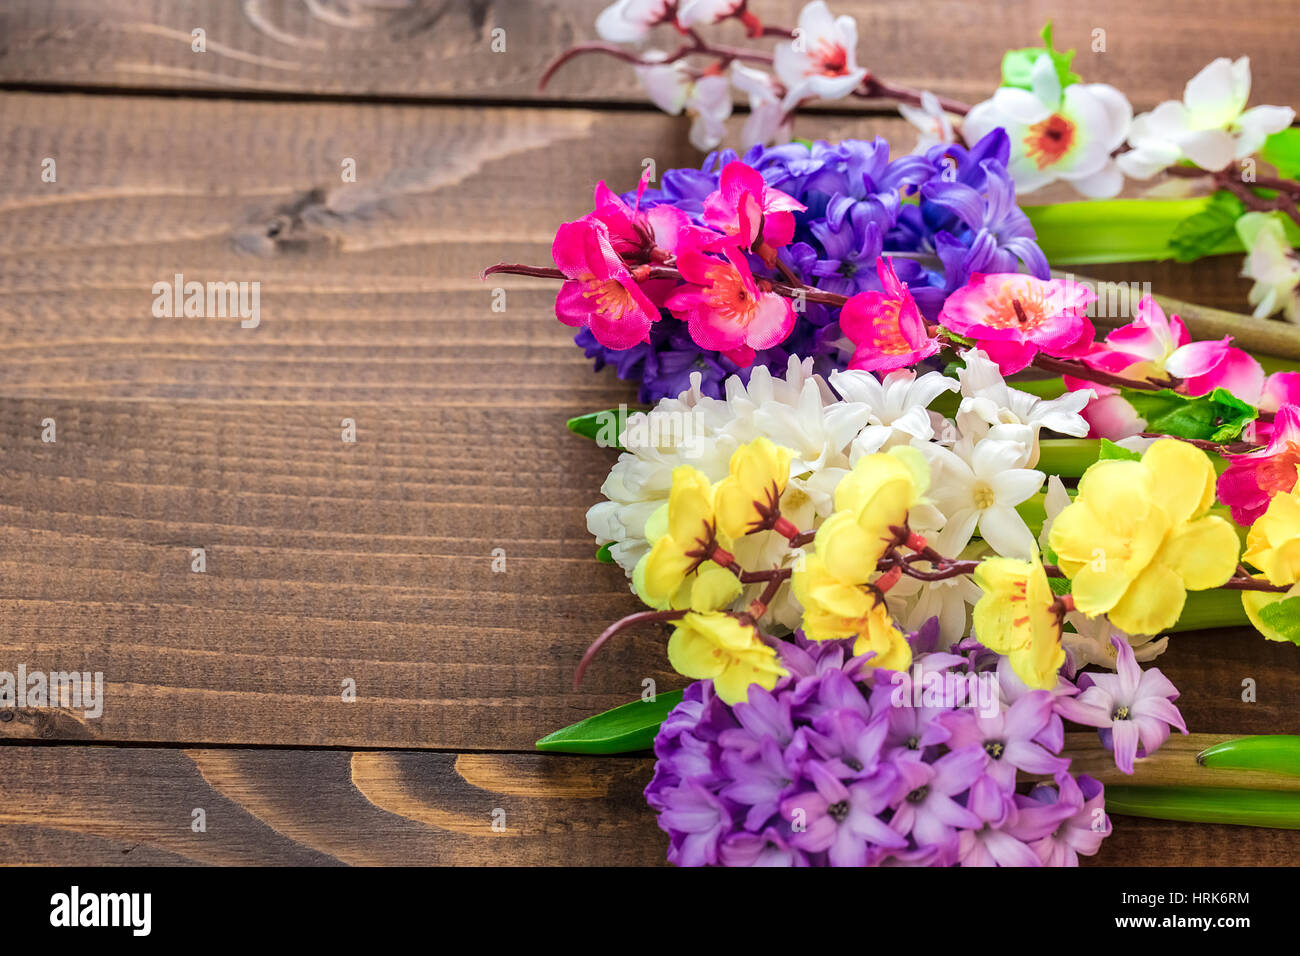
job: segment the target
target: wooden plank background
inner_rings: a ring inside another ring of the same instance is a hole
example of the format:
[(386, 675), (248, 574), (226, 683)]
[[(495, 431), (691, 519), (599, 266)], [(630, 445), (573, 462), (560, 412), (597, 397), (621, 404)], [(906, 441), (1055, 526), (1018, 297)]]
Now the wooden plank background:
[[(532, 87), (545, 61), (568, 42), (589, 37), (598, 3), (416, 3), (386, 12), (361, 0), (310, 6), (295, 0), (234, 2), (26, 0), (0, 6), (0, 410), (0, 669), (103, 671), (108, 699), (101, 719), (35, 709), (0, 715), (0, 862), (648, 863), (662, 860), (663, 840), (641, 800), (648, 760), (559, 758), (527, 752), (543, 733), (638, 695), (645, 677), (675, 688), (656, 633), (630, 635), (600, 657), (580, 694), (570, 688), (572, 665), (602, 624), (636, 608), (620, 570), (595, 563), (583, 518), (613, 457), (564, 431), (567, 416), (632, 400), (633, 388), (591, 368), (551, 314), (552, 284), (513, 277), (483, 284), (477, 273), (495, 260), (546, 262), (554, 226), (587, 210), (596, 180), (629, 188), (648, 156), (661, 168), (698, 163), (680, 122), (643, 107), (623, 66), (582, 64), (540, 97)], [(1061, 44), (1087, 48), (1091, 29), (1107, 29), (1108, 53), (1080, 55), (1085, 75), (1118, 83), (1141, 105), (1175, 94), (1188, 67), (1222, 53), (1252, 55), (1260, 99), (1288, 102), (1300, 70), (1281, 37), (1290, 6), (1265, 2), (1240, 19), (1199, 1), (1178, 14), (1224, 28), (1170, 31), (1164, 5), (1010, 3), (994, 7), (928, 2), (834, 4), (860, 18), (862, 59), (891, 79), (970, 99), (987, 93), (1008, 40), (1054, 14)], [(1294, 650), (1239, 633), (1177, 635), (1161, 665), (1181, 689), (1189, 725), (1200, 732), (1292, 731), (1300, 681)], [(1294, 862), (1300, 841), (1294, 834), (1121, 820), (1098, 862)], [(243, 330), (236, 319), (154, 319), (152, 285), (178, 273), (191, 280), (260, 282), (261, 326)], [(1240, 310), (1247, 286), (1230, 257), (1192, 266), (1144, 262), (1089, 271), (1205, 304)], [(909, 149), (913, 134), (895, 115), (828, 110), (800, 121), (803, 136), (884, 136)], [(206, 28), (209, 53), (189, 52), (190, 29)], [(493, 27), (506, 29), (507, 53), (486, 48)], [(207, 573), (190, 572), (191, 548), (206, 549)], [(208, 832), (191, 831), (192, 809), (208, 809)], [(1244, 678), (1258, 682), (1258, 702), (1240, 701)], [(358, 442), (341, 442), (342, 419), (356, 420)], [(506, 312), (490, 310), (495, 287), (507, 289)], [(341, 182), (343, 160), (356, 160), (357, 183)], [(57, 421), (57, 443), (40, 440), (45, 418)], [(57, 162), (57, 182), (40, 178), (47, 157)], [(505, 833), (490, 828), (496, 808), (506, 810)]]

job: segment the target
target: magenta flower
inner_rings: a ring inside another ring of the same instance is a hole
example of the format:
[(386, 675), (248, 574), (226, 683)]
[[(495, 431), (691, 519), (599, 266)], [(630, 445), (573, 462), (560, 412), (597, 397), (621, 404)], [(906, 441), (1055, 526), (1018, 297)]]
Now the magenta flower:
[(795, 229), (794, 212), (807, 209), (804, 205), (782, 191), (769, 187), (760, 172), (740, 161), (732, 161), (722, 168), (718, 189), (704, 200), (703, 219), (705, 224), (737, 240), (743, 249), (759, 252), (765, 260), (774, 261), (775, 249), (792, 241)]
[(561, 285), (556, 300), (556, 315), (564, 324), (575, 327), (587, 326), (601, 344), (612, 349), (626, 349), (647, 340), (650, 327), (659, 317), (658, 309), (615, 250), (607, 226), (601, 221), (587, 218), (563, 224), (557, 232), (552, 249), (555, 264), (569, 279)]
[(773, 347), (785, 339), (794, 325), (795, 315), (790, 302), (769, 290), (760, 290), (744, 257), (735, 247), (728, 247), (723, 260), (689, 248), (678, 256), (677, 267), (688, 284), (679, 287), (666, 301), (666, 307), (686, 322), (692, 339), (702, 348), (721, 351), (730, 360), (743, 367), (752, 364), (755, 351)]
[(641, 199), (649, 183), (650, 170), (648, 168), (637, 185), (635, 204), (629, 205), (618, 195), (612, 192), (602, 180), (595, 189), (593, 212), (583, 218), (599, 220), (607, 227), (614, 251), (627, 263), (643, 263), (664, 262), (687, 246), (699, 246), (714, 241), (718, 234), (694, 224), (684, 212), (669, 204), (659, 204), (646, 211), (640, 208)]
[(1172, 726), (1187, 734), (1185, 722), (1173, 702), (1180, 693), (1158, 668), (1140, 669), (1127, 639), (1112, 637), (1117, 654), (1117, 673), (1086, 673), (1078, 680), (1083, 692), (1076, 698), (1062, 697), (1055, 700), (1055, 708), (1065, 719), (1089, 726), (1100, 728), (1103, 744), (1111, 748), (1118, 768), (1130, 775), (1141, 744), (1142, 755), (1148, 755), (1160, 747), (1169, 735)]
[(840, 316), (840, 330), (855, 344), (855, 350), (847, 368), (886, 372), (914, 365), (937, 352), (941, 346), (938, 339), (927, 334), (926, 324), (908, 287), (899, 280), (889, 258), (877, 258), (876, 267), (884, 292), (863, 292), (852, 296), (843, 307)]
[(940, 311), (939, 322), (946, 328), (965, 337), (974, 339), (1005, 375), (1025, 369), (1040, 351), (1055, 357), (1074, 357), (1085, 353), (1093, 343), (1094, 329), (1086, 314), (1087, 307), (1097, 296), (1085, 286), (1071, 281), (1038, 279), (1032, 276), (1012, 273), (998, 274), (975, 273), (968, 284), (950, 294)]
[(1088, 775), (1080, 775), (1077, 780), (1067, 772), (1056, 776), (1056, 786), (1038, 786), (1027, 795), (1018, 798), (1020, 820), (1042, 821), (1050, 824), (1049, 832), (1030, 843), (1045, 866), (1078, 866), (1078, 856), (1093, 856), (1099, 851), (1102, 841), (1112, 833), (1111, 821), (1104, 811), (1104, 789), (1101, 783)]
[(1291, 492), (1297, 481), (1297, 468), (1300, 464), (1300, 406), (1287, 404), (1276, 412), (1267, 446), (1260, 451), (1239, 455), (1225, 455), (1231, 464), (1218, 478), (1217, 491), (1219, 499), (1230, 507), (1233, 520), (1243, 526), (1252, 524), (1265, 512), (1273, 494)]

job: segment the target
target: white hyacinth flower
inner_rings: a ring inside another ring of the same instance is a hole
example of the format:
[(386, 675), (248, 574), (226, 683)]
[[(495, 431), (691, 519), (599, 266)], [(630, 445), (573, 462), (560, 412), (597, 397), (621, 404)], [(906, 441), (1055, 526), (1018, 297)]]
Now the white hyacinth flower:
[(962, 354), (966, 366), (958, 371), (962, 397), (956, 420), (962, 435), (978, 439), (986, 437), (1020, 442), (1026, 452), (1019, 466), (1032, 468), (1038, 463), (1040, 452), (1039, 438), (1042, 429), (1077, 437), (1087, 436), (1089, 424), (1080, 413), (1095, 394), (1090, 388), (1070, 391), (1055, 399), (1044, 399), (1008, 386), (996, 365), (980, 349), (970, 349)]
[(1037, 551), (1035, 539), (1016, 507), (1041, 490), (1046, 476), (1042, 472), (1019, 467), (1025, 451), (1021, 443), (988, 438), (974, 443), (964, 439), (951, 450), (932, 442), (919, 446), (931, 464), (930, 496), (946, 520), (933, 545), (940, 553), (951, 556), (965, 548), (976, 531), (998, 555), (1027, 560)]

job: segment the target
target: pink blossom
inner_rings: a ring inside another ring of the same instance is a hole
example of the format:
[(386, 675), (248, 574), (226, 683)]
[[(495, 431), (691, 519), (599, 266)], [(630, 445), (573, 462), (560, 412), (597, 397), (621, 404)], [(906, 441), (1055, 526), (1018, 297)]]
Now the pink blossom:
[(1077, 697), (1058, 697), (1054, 703), (1057, 711), (1067, 720), (1101, 729), (1102, 742), (1111, 748), (1118, 768), (1131, 775), (1140, 744), (1144, 755), (1149, 755), (1159, 748), (1169, 736), (1171, 726), (1187, 734), (1185, 722), (1173, 702), (1180, 693), (1158, 668), (1140, 669), (1127, 638), (1113, 637), (1112, 643), (1117, 653), (1117, 674), (1087, 672), (1078, 681), (1083, 692)]
[(1259, 451), (1241, 455), (1227, 455), (1230, 464), (1218, 479), (1217, 490), (1219, 499), (1230, 507), (1233, 520), (1241, 525), (1250, 525), (1263, 514), (1274, 494), (1291, 492), (1297, 481), (1297, 468), (1300, 464), (1300, 406), (1287, 404), (1275, 413), (1268, 445)]
[(724, 250), (726, 258), (722, 259), (689, 249), (678, 255), (677, 267), (688, 284), (679, 287), (666, 301), (666, 307), (687, 322), (691, 338), (702, 348), (721, 350), (730, 360), (743, 367), (753, 363), (754, 351), (772, 347), (784, 340), (792, 329), (795, 319), (791, 302), (767, 289), (760, 290), (742, 253), (733, 246)]
[(615, 250), (607, 226), (599, 219), (586, 218), (561, 225), (554, 240), (552, 253), (555, 263), (568, 278), (561, 287), (556, 299), (556, 316), (568, 326), (588, 326), (601, 344), (613, 349), (627, 349), (647, 339), (650, 325), (659, 318), (658, 308), (639, 284)]
[(975, 273), (968, 284), (949, 295), (939, 315), (939, 322), (953, 332), (974, 339), (1005, 375), (1025, 369), (1040, 351), (1055, 357), (1075, 357), (1092, 346), (1094, 329), (1086, 314), (1087, 307), (1097, 296), (1085, 286), (1071, 281), (1038, 279), (1032, 276), (1012, 273), (992, 274)]
[(907, 286), (898, 278), (889, 259), (882, 257), (877, 259), (876, 267), (884, 292), (861, 292), (851, 297), (843, 307), (840, 316), (840, 328), (856, 347), (848, 368), (869, 371), (890, 371), (913, 365), (938, 351), (940, 347), (938, 340), (927, 334), (925, 322)]
[(1138, 381), (1167, 378), (1194, 379), (1208, 375), (1228, 358), (1230, 336), (1225, 336), (1221, 341), (1192, 341), (1184, 324), (1177, 315), (1169, 319), (1154, 298), (1148, 295), (1140, 299), (1133, 322), (1108, 332), (1105, 341), (1094, 345), (1082, 359), (1091, 367)]
[(634, 204), (630, 206), (602, 181), (596, 186), (594, 209), (586, 218), (598, 219), (607, 227), (613, 248), (625, 262), (638, 263), (664, 262), (688, 246), (699, 246), (712, 241), (718, 236), (714, 232), (694, 224), (686, 214), (671, 205), (663, 204), (644, 211), (640, 209), (641, 198), (649, 182), (650, 172), (648, 168), (639, 181)]
[(766, 260), (774, 261), (775, 248), (786, 245), (792, 240), (795, 228), (794, 211), (803, 211), (806, 207), (790, 196), (767, 185), (761, 173), (741, 161), (733, 161), (724, 167), (720, 175), (719, 188), (703, 201), (703, 223), (737, 239), (744, 249), (759, 252)]

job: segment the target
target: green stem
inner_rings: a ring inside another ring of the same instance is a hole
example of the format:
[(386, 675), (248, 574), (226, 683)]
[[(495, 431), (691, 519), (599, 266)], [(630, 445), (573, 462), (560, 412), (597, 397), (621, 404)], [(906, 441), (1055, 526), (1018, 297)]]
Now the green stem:
[(1300, 829), (1300, 792), (1210, 788), (1206, 787), (1149, 787), (1125, 785), (1112, 785), (1105, 788), (1106, 812), (1113, 814), (1188, 822), (1230, 824), (1291, 829)]
[(1243, 607), (1240, 592), (1222, 589), (1188, 592), (1186, 602), (1177, 624), (1168, 630), (1174, 632), (1251, 626)]
[[(1128, 199), (1061, 203), (1022, 207), (1035, 229), (1038, 244), (1049, 261), (1056, 266), (1160, 260), (1171, 258), (1170, 239), (1176, 227), (1190, 217), (1206, 210), (1212, 202), (1210, 197), (1178, 200)], [(1208, 253), (1214, 255), (1245, 251), (1241, 241), (1234, 231)], [(1300, 245), (1300, 231), (1293, 222), (1284, 220), (1284, 228), (1292, 245)]]
[(1040, 442), (1040, 459), (1035, 467), (1049, 475), (1057, 475), (1063, 478), (1079, 478), (1088, 467), (1099, 460), (1101, 449), (1101, 439), (1073, 438), (1065, 439), (1045, 439)]

